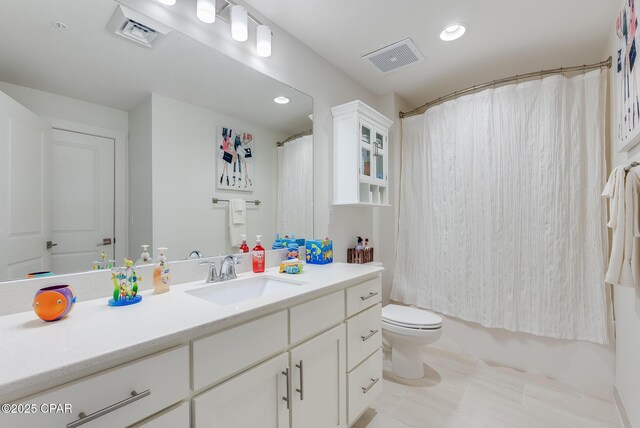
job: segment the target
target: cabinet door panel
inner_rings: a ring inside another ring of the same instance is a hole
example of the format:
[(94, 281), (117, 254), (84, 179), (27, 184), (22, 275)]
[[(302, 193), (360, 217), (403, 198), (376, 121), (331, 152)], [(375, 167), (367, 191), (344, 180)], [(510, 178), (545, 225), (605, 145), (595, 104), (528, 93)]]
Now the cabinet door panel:
[(287, 396), (286, 376), (281, 373), (287, 369), (288, 358), (286, 354), (282, 354), (210, 390), (199, 395), (193, 399), (194, 419), (194, 427), (199, 428), (243, 428), (250, 427), (273, 428), (289, 428), (289, 412), (286, 401), (282, 399)]
[(342, 427), (346, 425), (346, 396), (345, 345), (345, 334), (344, 323), (333, 329), (297, 347), (290, 351), (292, 373), (292, 423), (293, 427), (314, 428)]

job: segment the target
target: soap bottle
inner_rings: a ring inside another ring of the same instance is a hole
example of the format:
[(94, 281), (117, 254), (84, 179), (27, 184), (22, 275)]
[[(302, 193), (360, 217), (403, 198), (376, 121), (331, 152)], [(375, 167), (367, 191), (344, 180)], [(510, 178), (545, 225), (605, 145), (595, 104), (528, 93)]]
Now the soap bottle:
[(149, 250), (149, 245), (147, 244), (143, 244), (145, 245), (141, 245), (141, 247), (143, 251), (141, 254), (140, 258), (136, 263), (137, 267), (143, 264), (148, 264), (152, 262), (152, 259), (150, 254), (148, 250)]
[(264, 272), (265, 268), (265, 249), (261, 245), (261, 235), (256, 235), (256, 245), (253, 249), (252, 260), (253, 272), (258, 273)]
[(247, 253), (249, 252), (249, 248), (246, 241), (246, 235), (242, 234), (241, 237), (242, 243), (239, 248), (241, 253)]
[(157, 249), (159, 254), (153, 273), (153, 278), (154, 294), (160, 294), (169, 291), (170, 281), (170, 271), (168, 263), (166, 259), (165, 253), (168, 249), (165, 247), (161, 247)]

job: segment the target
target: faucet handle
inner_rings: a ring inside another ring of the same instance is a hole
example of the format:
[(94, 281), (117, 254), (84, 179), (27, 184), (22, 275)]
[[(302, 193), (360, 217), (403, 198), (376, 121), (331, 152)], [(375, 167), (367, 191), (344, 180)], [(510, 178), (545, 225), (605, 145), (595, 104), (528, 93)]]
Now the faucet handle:
[(213, 260), (205, 261), (200, 261), (199, 264), (202, 265), (209, 265), (208, 272), (207, 280), (206, 281), (207, 283), (218, 282), (220, 279), (217, 270), (216, 271), (215, 259), (211, 259)]

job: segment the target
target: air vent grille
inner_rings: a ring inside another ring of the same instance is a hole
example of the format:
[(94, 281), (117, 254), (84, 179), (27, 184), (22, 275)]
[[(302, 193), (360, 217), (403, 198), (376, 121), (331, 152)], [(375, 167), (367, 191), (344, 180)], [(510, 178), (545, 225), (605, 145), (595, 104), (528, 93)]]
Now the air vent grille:
[(388, 73), (416, 63), (422, 62), (424, 58), (411, 39), (406, 39), (365, 55), (361, 58), (367, 60), (383, 73)]
[(155, 47), (172, 29), (144, 15), (123, 6), (119, 5), (106, 27), (118, 35), (150, 48)]

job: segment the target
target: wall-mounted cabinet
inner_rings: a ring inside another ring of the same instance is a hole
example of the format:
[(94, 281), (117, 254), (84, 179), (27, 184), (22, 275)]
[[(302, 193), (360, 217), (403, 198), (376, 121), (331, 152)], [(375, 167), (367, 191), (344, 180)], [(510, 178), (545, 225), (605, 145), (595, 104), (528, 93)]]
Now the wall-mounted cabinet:
[(393, 121), (362, 102), (358, 100), (338, 106), (332, 108), (333, 120), (333, 129), (334, 205), (360, 205), (389, 206), (388, 177), (388, 161), (389, 147), (388, 134)]

